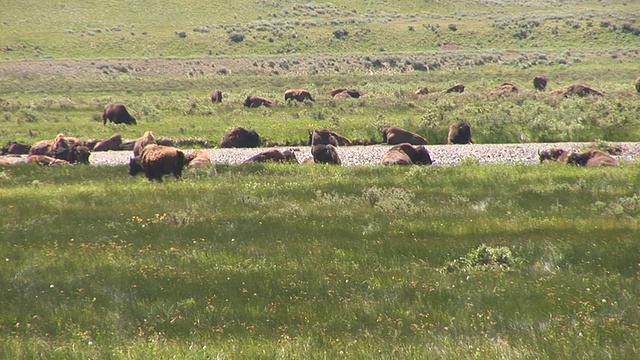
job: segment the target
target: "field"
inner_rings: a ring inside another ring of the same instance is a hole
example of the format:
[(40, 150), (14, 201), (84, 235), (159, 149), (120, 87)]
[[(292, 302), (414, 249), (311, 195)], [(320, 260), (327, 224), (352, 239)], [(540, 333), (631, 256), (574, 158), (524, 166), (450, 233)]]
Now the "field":
[[(635, 359), (640, 351), (639, 265), (640, 164), (628, 161), (615, 168), (579, 168), (558, 164), (479, 165), (471, 160), (457, 166), (411, 167), (292, 165), (219, 165), (185, 171), (184, 178), (157, 184), (127, 174), (126, 166), (81, 166), (43, 167), (27, 164), (0, 167), (0, 206), (5, 210), (0, 222), (0, 359), (121, 359), (370, 358), (485, 359)], [(236, 125), (256, 129), (268, 145), (303, 144), (310, 129), (326, 126), (360, 143), (379, 142), (381, 126), (398, 125), (423, 135), (432, 144), (445, 144), (448, 125), (461, 119), (471, 122), (475, 143), (639, 141), (640, 133), (640, 97), (633, 86), (640, 73), (640, 3), (632, 1), (361, 1), (237, 1), (224, 4), (210, 1), (94, 1), (38, 2), (29, 0), (2, 5), (0, 37), (0, 144), (14, 140), (30, 144), (63, 133), (85, 139), (103, 139), (117, 132), (132, 140), (150, 129), (160, 138), (209, 140), (214, 147), (225, 132)], [(139, 120), (136, 126), (102, 124), (100, 114), (105, 103), (123, 101)], [(551, 91), (575, 83), (585, 83), (606, 95), (562, 98)], [(281, 97), (288, 88), (307, 88), (317, 97), (315, 102), (287, 103)], [(241, 103), (250, 93), (278, 100), (273, 108), (246, 109)], [(358, 99), (332, 99), (327, 92), (336, 87), (356, 87), (366, 94)], [(487, 93), (507, 80), (521, 87), (518, 93), (492, 97)], [(531, 79), (542, 73), (550, 79), (546, 92), (534, 91)], [(219, 105), (208, 100), (213, 88), (222, 88), (226, 99)], [(459, 82), (467, 85), (464, 94), (446, 94), (441, 91)], [(429, 87), (428, 95), (413, 96), (414, 89)]]

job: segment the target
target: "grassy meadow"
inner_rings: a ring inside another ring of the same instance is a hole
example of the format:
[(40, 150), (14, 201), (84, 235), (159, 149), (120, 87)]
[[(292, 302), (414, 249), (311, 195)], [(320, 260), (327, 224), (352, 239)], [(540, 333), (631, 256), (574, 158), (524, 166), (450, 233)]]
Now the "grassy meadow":
[[(454, 167), (350, 167), (275, 165), (219, 165), (185, 171), (184, 178), (157, 184), (128, 176), (126, 166), (66, 166), (49, 168), (26, 164), (0, 167), (0, 337), (0, 359), (245, 359), (249, 358), (280, 359), (635, 359), (640, 351), (639, 267), (640, 165), (634, 162), (610, 169), (577, 168), (559, 164), (478, 166), (473, 160)], [(640, 137), (640, 97), (633, 86), (640, 73), (640, 2), (577, 0), (348, 1), (241, 0), (236, 2), (75, 0), (59, 2), (25, 0), (3, 4), (0, 16), (0, 145), (13, 140), (31, 144), (63, 133), (85, 139), (104, 139), (117, 132), (130, 140), (151, 129), (158, 138), (208, 139), (214, 147), (226, 131), (238, 125), (257, 130), (267, 145), (304, 143), (309, 129), (326, 127), (361, 143), (381, 141), (380, 127), (394, 124), (422, 134), (430, 144), (444, 144), (450, 123), (469, 120), (475, 143), (637, 141)], [(109, 102), (124, 102), (138, 120), (137, 126), (102, 124), (99, 113)], [(581, 82), (605, 93), (605, 97), (563, 98), (551, 90)], [(315, 102), (285, 103), (281, 95), (288, 88), (306, 88), (315, 95)], [(278, 100), (273, 108), (246, 109), (241, 103), (250, 93)], [(333, 99), (327, 91), (339, 87), (359, 88), (366, 94), (358, 99)], [(506, 80), (519, 86), (522, 91), (500, 97), (487, 94)], [(550, 79), (546, 92), (534, 91), (531, 79), (542, 73)], [(224, 102), (213, 105), (208, 98), (214, 88), (223, 89)], [(467, 85), (464, 94), (441, 93), (458, 82)], [(418, 97), (411, 93), (425, 85), (432, 93)]]

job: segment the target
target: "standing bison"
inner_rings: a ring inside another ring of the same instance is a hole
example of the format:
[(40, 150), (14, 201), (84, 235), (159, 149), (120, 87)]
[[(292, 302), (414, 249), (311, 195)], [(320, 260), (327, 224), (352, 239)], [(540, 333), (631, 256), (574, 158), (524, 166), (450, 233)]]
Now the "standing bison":
[(213, 103), (218, 103), (222, 102), (222, 96), (223, 98), (222, 92), (220, 89), (216, 89), (212, 91), (210, 98)]
[(142, 171), (149, 181), (154, 181), (162, 182), (162, 176), (165, 175), (173, 174), (176, 179), (180, 179), (185, 163), (185, 154), (180, 150), (173, 147), (151, 144), (144, 147), (139, 155), (130, 159), (129, 168), (129, 174), (133, 176)]
[(285, 101), (290, 100), (296, 100), (300, 102), (302, 102), (306, 100), (314, 101), (314, 100), (310, 92), (306, 90), (302, 89), (291, 89), (284, 92), (284, 99)]
[(472, 139), (471, 128), (469, 123), (465, 121), (463, 121), (456, 123), (452, 124), (449, 128), (447, 136), (447, 144), (472, 144)]
[(423, 146), (415, 147), (408, 143), (405, 143), (394, 146), (385, 153), (380, 163), (389, 165), (391, 164), (400, 165), (431, 165), (433, 162), (427, 149)]
[(533, 85), (536, 90), (541, 91), (545, 91), (547, 84), (547, 80), (546, 76), (542, 75), (537, 75), (539, 76), (535, 76), (533, 80)]
[(417, 134), (404, 129), (397, 126), (392, 126), (382, 129), (382, 142), (391, 145), (395, 145), (403, 143), (408, 143), (414, 145), (426, 145), (427, 141), (421, 136)]
[(136, 125), (137, 123), (135, 117), (131, 116), (124, 105), (120, 103), (115, 103), (106, 105), (103, 111), (102, 115), (103, 125), (106, 125), (107, 121), (114, 122), (112, 123), (118, 124), (122, 123), (130, 125)]
[(640, 77), (638, 77), (635, 82), (635, 88), (638, 93), (640, 93)]
[(260, 146), (262, 142), (258, 133), (254, 130), (248, 130), (242, 127), (236, 127), (226, 134), (225, 134), (220, 144), (220, 148), (254, 148)]
[(274, 105), (274, 101), (264, 98), (264, 97), (249, 95), (242, 104), (246, 107), (252, 108), (256, 108), (261, 106), (270, 107)]

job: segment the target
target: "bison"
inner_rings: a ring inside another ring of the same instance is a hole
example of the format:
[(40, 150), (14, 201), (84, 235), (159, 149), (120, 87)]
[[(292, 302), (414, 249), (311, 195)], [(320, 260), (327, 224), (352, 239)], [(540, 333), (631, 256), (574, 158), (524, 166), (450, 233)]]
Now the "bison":
[[(341, 97), (348, 98), (346, 97), (354, 98), (358, 98), (364, 95), (365, 94), (361, 91), (356, 89), (335, 89), (330, 92), (331, 93), (333, 97)], [(338, 90), (342, 90), (343, 91), (335, 92)]]
[(589, 150), (580, 153), (574, 152), (568, 155), (567, 159), (567, 163), (571, 165), (584, 166), (588, 166), (592, 167), (597, 166), (618, 166), (618, 161), (614, 157), (600, 150), (594, 150)]
[(569, 155), (569, 152), (563, 149), (555, 147), (545, 151), (538, 151), (539, 160), (541, 164), (545, 161), (549, 161), (566, 162)]
[(255, 130), (248, 130), (242, 127), (235, 127), (226, 134), (221, 141), (220, 146), (222, 148), (252, 148), (259, 147), (262, 142), (261, 138)]
[(274, 101), (258, 96), (248, 95), (243, 103), (244, 107), (255, 108), (262, 106), (270, 107), (274, 105)]
[(150, 144), (158, 144), (154, 135), (151, 131), (146, 131), (141, 137), (135, 140), (133, 148), (133, 153), (134, 157), (139, 155), (143, 148)]
[(391, 145), (395, 145), (403, 143), (409, 143), (413, 145), (426, 145), (427, 141), (421, 136), (417, 134), (399, 127), (397, 126), (391, 126), (385, 127), (382, 131), (382, 142)]
[(123, 123), (129, 125), (136, 125), (137, 123), (135, 117), (131, 116), (124, 105), (120, 103), (114, 103), (106, 105), (103, 111), (102, 115), (103, 125), (106, 125), (107, 121), (117, 124)]
[(144, 171), (146, 178), (150, 181), (162, 182), (162, 176), (165, 175), (173, 174), (176, 179), (180, 179), (185, 165), (185, 156), (183, 152), (177, 148), (154, 144), (149, 144), (142, 149), (139, 156), (131, 158), (129, 164), (129, 174), (132, 176)]
[(546, 76), (542, 75), (537, 75), (539, 76), (535, 76), (533, 80), (533, 85), (536, 90), (541, 91), (545, 91), (547, 84), (547, 80)]
[(28, 154), (31, 148), (31, 146), (26, 144), (19, 143), (15, 141), (9, 141), (0, 151), (0, 155), (4, 155), (8, 154), (13, 155), (19, 155)]
[(311, 146), (318, 144), (331, 144), (335, 146), (349, 146), (353, 143), (347, 138), (328, 129), (315, 129), (309, 132), (309, 136), (307, 144)]
[(489, 95), (494, 95), (501, 96), (508, 93), (517, 92), (521, 89), (518, 87), (511, 83), (507, 82), (506, 82), (501, 85), (495, 89), (490, 92)]
[(52, 146), (53, 146), (54, 140), (41, 140), (32, 145), (29, 151), (29, 155), (50, 155)]
[(291, 163), (299, 163), (294, 152), (290, 150), (280, 151), (276, 149), (272, 149), (257, 154), (243, 161), (243, 164), (247, 164), (263, 162)]
[(341, 165), (341, 161), (339, 157), (337, 152), (336, 147), (330, 144), (319, 144), (312, 146), (311, 151), (313, 157), (314, 163), (320, 163), (337, 165)]
[(216, 89), (212, 91), (210, 98), (213, 103), (218, 103), (222, 102), (222, 96), (223, 98), (222, 92), (220, 89)]
[(68, 164), (69, 163), (65, 160), (59, 159), (46, 155), (37, 155), (35, 154), (27, 156), (26, 161), (26, 162), (31, 163), (35, 163), (39, 165), (46, 166), (53, 166), (57, 165)]
[(564, 97), (567, 98), (571, 96), (576, 95), (580, 97), (585, 97), (590, 95), (599, 96), (603, 96), (605, 94), (586, 85), (580, 84), (575, 84), (554, 90), (552, 93), (556, 94), (560, 94)]
[(638, 93), (640, 93), (640, 77), (638, 77), (635, 82), (635, 88)]
[(93, 148), (93, 150), (98, 152), (103, 151), (116, 151), (120, 150), (122, 143), (122, 136), (119, 134), (115, 134), (105, 140), (98, 142)]
[(197, 150), (185, 156), (185, 165), (191, 167), (200, 167), (207, 166), (212, 164), (211, 158), (207, 152), (203, 150)]
[(471, 128), (469, 123), (465, 121), (463, 121), (456, 123), (452, 124), (449, 128), (447, 136), (447, 144), (472, 144), (472, 139)]
[(444, 93), (450, 93), (454, 92), (456, 93), (460, 93), (464, 92), (465, 88), (465, 85), (460, 83), (459, 83), (445, 90), (444, 89)]
[(429, 91), (427, 87), (422, 87), (413, 92), (414, 95), (425, 95), (429, 93)]
[(423, 146), (415, 147), (408, 143), (405, 143), (394, 146), (385, 153), (381, 161), (381, 164), (411, 165), (413, 164), (418, 165), (431, 165), (433, 162), (427, 149)]
[(290, 100), (296, 100), (300, 102), (302, 102), (305, 100), (315, 101), (314, 100), (310, 92), (306, 90), (302, 89), (292, 89), (285, 91), (284, 96), (285, 101)]

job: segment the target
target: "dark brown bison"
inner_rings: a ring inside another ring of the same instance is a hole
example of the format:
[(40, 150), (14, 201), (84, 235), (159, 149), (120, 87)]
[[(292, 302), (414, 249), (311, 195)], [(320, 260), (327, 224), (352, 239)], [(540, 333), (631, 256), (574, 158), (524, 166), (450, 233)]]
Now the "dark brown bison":
[(382, 164), (411, 165), (413, 164), (418, 165), (431, 165), (433, 162), (427, 149), (423, 146), (415, 147), (408, 143), (405, 143), (394, 146), (385, 153), (381, 161)]
[(26, 162), (31, 163), (35, 163), (39, 165), (46, 166), (52, 166), (57, 165), (68, 164), (69, 163), (65, 160), (59, 159), (46, 155), (37, 155), (33, 154), (35, 155), (30, 155), (26, 157)]
[(83, 142), (77, 138), (64, 136), (60, 133), (54, 141), (51, 150), (53, 157), (59, 159), (64, 160), (72, 164), (76, 163), (85, 164), (89, 164), (90, 151), (88, 147), (84, 146)]
[[(361, 91), (356, 89), (342, 89), (344, 90), (337, 93), (332, 97), (354, 98), (358, 98), (364, 95), (365, 94)], [(335, 89), (330, 92), (331, 93), (333, 94), (333, 92), (339, 89)]]
[(635, 82), (635, 87), (637, 92), (640, 93), (640, 77), (638, 77)]
[(114, 134), (106, 140), (98, 142), (93, 148), (93, 150), (98, 152), (103, 151), (116, 151), (120, 150), (122, 143), (122, 136), (119, 134)]
[(309, 132), (309, 136), (307, 144), (311, 146), (318, 144), (331, 144), (335, 146), (349, 146), (353, 143), (347, 138), (328, 129), (315, 129)]
[(339, 157), (337, 152), (336, 147), (330, 144), (320, 144), (312, 146), (311, 151), (313, 157), (314, 163), (321, 163), (328, 164), (341, 165), (341, 161)]
[(469, 123), (465, 121), (462, 121), (457, 123), (452, 124), (449, 128), (447, 136), (447, 144), (472, 144), (472, 139), (471, 128)]
[(257, 154), (243, 161), (243, 164), (259, 163), (264, 162), (290, 163), (299, 163), (294, 152), (290, 150), (281, 151), (276, 149), (272, 149)]
[(545, 91), (547, 84), (547, 80), (546, 76), (542, 75), (538, 75), (534, 77), (533, 81), (533, 85), (536, 90), (541, 91)]
[(519, 92), (520, 88), (511, 83), (507, 82), (505, 82), (495, 89), (490, 92), (489, 95), (494, 95), (501, 96), (510, 93), (515, 92)]
[(305, 100), (315, 101), (314, 100), (310, 92), (306, 90), (302, 89), (292, 89), (285, 91), (284, 96), (285, 101), (290, 100), (296, 100), (300, 102), (302, 102)]
[(425, 95), (429, 93), (429, 89), (426, 87), (422, 87), (413, 92), (414, 95)]
[(251, 96), (247, 96), (243, 104), (246, 107), (252, 108), (256, 108), (262, 106), (270, 107), (274, 105), (274, 101), (259, 96), (255, 96), (249, 95)]
[(186, 155), (185, 156), (185, 165), (191, 167), (200, 167), (207, 166), (212, 164), (211, 158), (207, 152), (203, 150), (197, 150)]
[(465, 88), (465, 85), (460, 83), (459, 83), (445, 90), (444, 93), (450, 93), (454, 92), (456, 93), (460, 93), (464, 92)]
[(162, 182), (162, 176), (172, 174), (177, 179), (181, 178), (182, 172), (185, 165), (185, 156), (183, 152), (176, 148), (155, 144), (151, 144), (144, 147), (139, 155), (130, 159), (129, 166), (129, 174), (133, 176), (143, 171), (148, 180)]
[(242, 127), (236, 127), (226, 134), (225, 134), (220, 144), (220, 148), (252, 148), (260, 146), (262, 142), (258, 133), (254, 130), (248, 130)]
[(584, 152), (573, 152), (567, 156), (567, 163), (571, 165), (584, 166), (588, 166), (592, 167), (597, 166), (617, 166), (618, 162), (615, 158), (608, 154), (600, 150), (592, 150), (588, 150)]
[(157, 144), (156, 139), (154, 135), (151, 131), (146, 131), (140, 138), (136, 139), (133, 148), (133, 155), (134, 157), (139, 156), (143, 148), (150, 144)]
[(604, 96), (604, 93), (603, 93), (588, 86), (581, 84), (573, 84), (573, 85), (562, 87), (564, 88), (557, 89), (552, 92), (554, 94), (560, 94), (566, 98), (576, 95), (580, 97), (585, 97), (590, 95), (599, 96)]
[(222, 92), (220, 89), (216, 89), (212, 91), (210, 98), (213, 103), (218, 103), (222, 102), (223, 94), (222, 96)]
[(333, 97), (334, 97), (338, 94), (343, 92), (347, 90), (346, 88), (337, 88), (329, 91), (329, 94)]
[(103, 125), (106, 125), (107, 121), (114, 122), (112, 123), (118, 124), (122, 123), (130, 125), (136, 125), (137, 123), (135, 117), (131, 116), (124, 105), (120, 103), (115, 103), (106, 105), (103, 111), (102, 115)]
[(389, 127), (385, 127), (382, 131), (382, 142), (391, 145), (395, 145), (403, 143), (408, 143), (414, 145), (426, 145), (427, 141), (421, 136), (417, 134), (399, 127), (397, 126), (391, 126)]
[(10, 141), (4, 146), (0, 149), (0, 155), (4, 155), (8, 154), (13, 155), (17, 155), (28, 154), (31, 148), (31, 146), (26, 144), (19, 143), (15, 141)]
[(52, 146), (53, 146), (54, 140), (41, 140), (32, 145), (29, 151), (29, 155), (50, 155)]
[(554, 147), (548, 150), (542, 151), (538, 151), (538, 154), (540, 163), (544, 163), (542, 162), (547, 161), (568, 162), (567, 161), (569, 155), (569, 152), (563, 149)]

